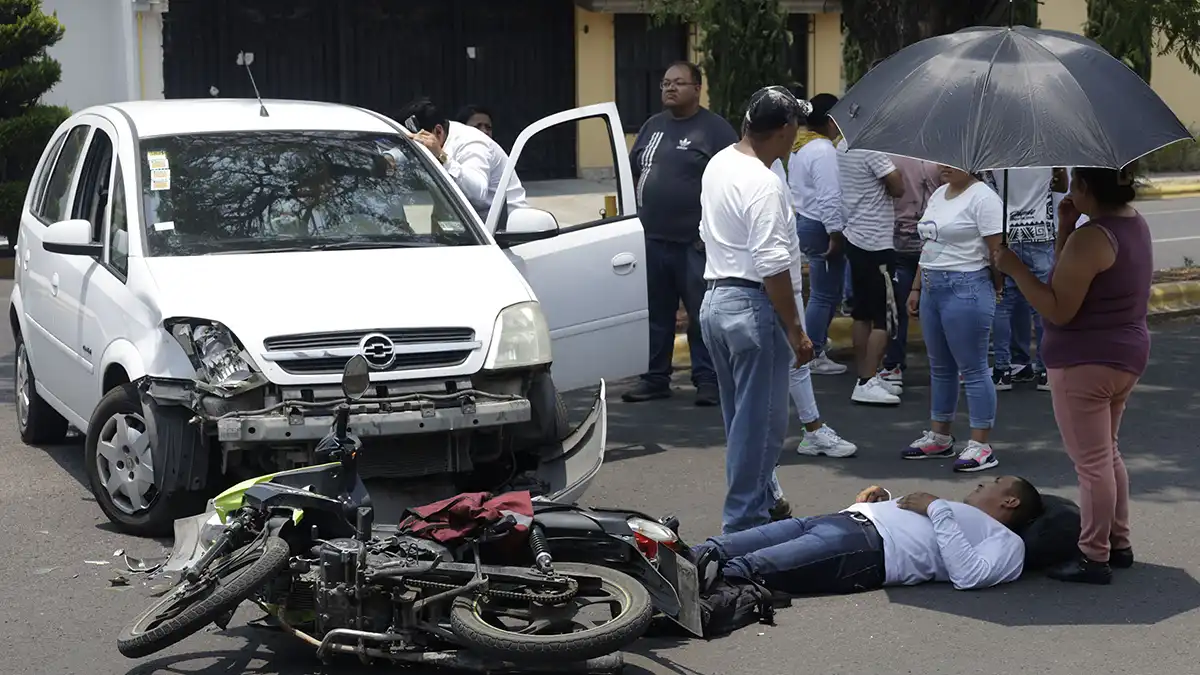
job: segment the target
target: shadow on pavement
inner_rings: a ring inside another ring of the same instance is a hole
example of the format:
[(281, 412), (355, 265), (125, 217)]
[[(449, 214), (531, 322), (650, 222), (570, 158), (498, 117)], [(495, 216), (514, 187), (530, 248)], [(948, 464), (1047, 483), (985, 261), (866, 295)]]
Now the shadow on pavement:
[(961, 592), (943, 584), (929, 584), (913, 587), (892, 587), (885, 591), (891, 603), (982, 621), (1008, 627), (1029, 626), (1074, 626), (1153, 625), (1200, 607), (1200, 583), (1183, 569), (1139, 562), (1130, 570), (1118, 570), (1112, 586), (1102, 587), (1063, 583), (1040, 576), (980, 592)]

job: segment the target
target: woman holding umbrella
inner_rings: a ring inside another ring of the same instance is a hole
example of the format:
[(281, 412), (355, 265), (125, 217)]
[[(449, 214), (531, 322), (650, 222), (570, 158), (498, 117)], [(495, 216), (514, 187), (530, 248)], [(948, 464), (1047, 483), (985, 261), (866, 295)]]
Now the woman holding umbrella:
[[(1043, 358), (1047, 368), (1055, 417), (1066, 449), (1075, 465), (1081, 489), (1081, 559), (1051, 572), (1051, 577), (1065, 581), (1104, 584), (1111, 583), (1112, 567), (1130, 567), (1133, 562), (1129, 523), (1129, 481), (1116, 439), (1127, 400), (1148, 363), (1150, 344), (1147, 316), (1153, 269), (1151, 234), (1144, 218), (1130, 204), (1135, 196), (1130, 175), (1110, 169), (1075, 168), (1068, 197), (1060, 204), (1055, 266), (1048, 284), (1041, 281), (1013, 252), (1003, 247), (994, 251), (994, 265), (1011, 278), (1044, 321)], [(1090, 219), (1077, 227), (1081, 213)]]

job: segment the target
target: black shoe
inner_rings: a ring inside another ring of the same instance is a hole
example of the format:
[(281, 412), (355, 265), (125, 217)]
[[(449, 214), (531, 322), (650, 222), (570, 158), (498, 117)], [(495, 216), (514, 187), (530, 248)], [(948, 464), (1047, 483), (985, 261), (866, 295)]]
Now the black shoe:
[(1134, 556), (1132, 548), (1116, 549), (1110, 549), (1110, 558), (1109, 563), (1110, 567), (1120, 569), (1129, 569), (1134, 563)]
[(1085, 557), (1080, 558), (1050, 571), (1047, 576), (1058, 581), (1104, 585), (1110, 584), (1112, 580), (1112, 569), (1109, 563), (1093, 561)]
[(768, 512), (772, 521), (777, 521), (787, 519), (792, 517), (792, 510), (789, 502), (784, 498), (780, 498)]
[(631, 390), (624, 393), (621, 398), (624, 402), (631, 403), (663, 399), (671, 397), (672, 393), (670, 387), (657, 387), (650, 385), (643, 381)]
[(696, 386), (695, 405), (702, 407), (714, 407), (720, 405), (719, 390), (717, 384), (701, 384)]
[(999, 367), (994, 367), (992, 375), (992, 380), (997, 391), (1006, 391), (1013, 389), (1013, 379), (1010, 369)]
[(1043, 370), (1038, 372), (1037, 381), (1037, 389), (1041, 391), (1050, 391), (1051, 389), (1048, 380), (1048, 375), (1047, 371)]

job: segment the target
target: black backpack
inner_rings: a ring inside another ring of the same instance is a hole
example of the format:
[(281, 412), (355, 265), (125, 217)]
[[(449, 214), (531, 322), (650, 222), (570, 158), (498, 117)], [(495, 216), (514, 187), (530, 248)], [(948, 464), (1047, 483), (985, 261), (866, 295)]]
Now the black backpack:
[(776, 607), (788, 604), (788, 600), (782, 596), (777, 596), (763, 586), (744, 580), (731, 580), (723, 578), (716, 581), (706, 594), (700, 598), (701, 610), (701, 621), (704, 638), (710, 639), (727, 635), (736, 630), (755, 623), (774, 625), (774, 611)]

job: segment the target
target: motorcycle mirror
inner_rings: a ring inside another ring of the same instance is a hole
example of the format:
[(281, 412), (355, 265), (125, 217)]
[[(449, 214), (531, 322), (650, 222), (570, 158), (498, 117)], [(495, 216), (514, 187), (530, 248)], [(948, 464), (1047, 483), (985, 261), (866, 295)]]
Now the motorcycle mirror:
[(342, 389), (345, 396), (352, 400), (357, 400), (363, 397), (370, 388), (369, 365), (365, 357), (360, 354), (356, 354), (348, 360), (344, 368), (342, 378)]

